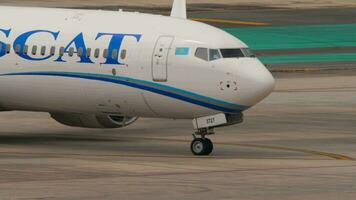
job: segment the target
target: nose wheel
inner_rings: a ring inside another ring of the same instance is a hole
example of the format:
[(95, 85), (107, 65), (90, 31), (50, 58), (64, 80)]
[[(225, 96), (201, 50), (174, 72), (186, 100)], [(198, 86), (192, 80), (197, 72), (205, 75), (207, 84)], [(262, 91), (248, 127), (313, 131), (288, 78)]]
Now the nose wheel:
[(193, 140), (191, 144), (191, 150), (193, 154), (198, 156), (209, 155), (212, 153), (214, 147), (212, 141), (210, 139), (206, 138), (197, 138)]
[[(209, 139), (205, 137), (206, 135), (213, 134), (213, 130), (203, 129), (202, 129), (193, 135), (194, 138), (191, 144), (191, 151), (194, 155), (201, 156), (205, 156), (210, 155), (213, 151), (214, 147), (213, 142)], [(197, 137), (198, 134), (201, 137)]]

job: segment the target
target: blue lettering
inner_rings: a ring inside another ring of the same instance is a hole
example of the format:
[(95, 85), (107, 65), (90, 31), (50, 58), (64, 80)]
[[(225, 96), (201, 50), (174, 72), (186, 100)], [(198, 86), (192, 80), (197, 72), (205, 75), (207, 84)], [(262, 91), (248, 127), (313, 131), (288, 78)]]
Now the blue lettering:
[(136, 41), (139, 42), (141, 38), (142, 35), (136, 34), (122, 34), (104, 33), (98, 33), (98, 34), (95, 40), (96, 40), (103, 36), (111, 36), (111, 38), (108, 49), (108, 56), (104, 64), (115, 64), (119, 65), (123, 64), (121, 62), (120, 64), (119, 55), (117, 59), (115, 59), (111, 56), (113, 53), (114, 49), (118, 49), (118, 53), (121, 48), (122, 43), (125, 37), (128, 36), (136, 38)]
[[(6, 43), (2, 42), (0, 42), (1, 49), (0, 53), (0, 57), (4, 56), (6, 53)], [(0, 32), (4, 33), (6, 37), (7, 38), (8, 38), (11, 31), (11, 29), (6, 30), (2, 29), (0, 29)]]
[[(69, 52), (69, 48), (74, 44), (77, 51), (75, 52), (76, 54), (81, 47), (82, 51), (82, 54), (80, 58), (80, 62), (79, 60), (78, 63), (95, 63), (91, 61), (91, 59), (86, 56), (87, 52), (87, 49), (85, 44), (84, 39), (83, 33), (80, 33), (65, 47), (64, 52), (67, 53)], [(62, 56), (61, 56), (56, 60), (54, 61), (58, 62), (67, 62), (62, 59)]]
[(37, 33), (50, 33), (56, 41), (60, 32), (53, 32), (46, 30), (33, 30), (35, 31), (31, 31), (24, 33), (17, 38), (16, 39), (13, 44), (13, 46), (14, 50), (17, 46), (20, 46), (20, 51), (18, 55), (23, 58), (29, 60), (36, 61), (40, 61), (50, 59), (48, 58), (52, 57), (51, 55), (41, 58), (35, 58), (28, 56), (30, 55), (25, 54), (23, 50), (29, 37)]

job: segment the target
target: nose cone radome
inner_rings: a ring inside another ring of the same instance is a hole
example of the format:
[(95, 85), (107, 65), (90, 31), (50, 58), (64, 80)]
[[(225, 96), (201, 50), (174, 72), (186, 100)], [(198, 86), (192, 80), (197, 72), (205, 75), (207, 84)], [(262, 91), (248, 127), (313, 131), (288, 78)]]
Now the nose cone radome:
[(256, 94), (255, 92), (257, 102), (255, 103), (257, 103), (265, 98), (272, 93), (275, 87), (275, 80), (271, 73), (267, 70), (265, 66), (263, 64), (263, 68), (261, 65), (261, 75), (255, 79), (257, 85), (256, 86)]
[(247, 105), (252, 106), (258, 103), (268, 96), (274, 89), (275, 85), (275, 80), (271, 73), (267, 69), (258, 59), (249, 58), (239, 63), (238, 72), (238, 77), (240, 88), (241, 95), (239, 95), (240, 101)]

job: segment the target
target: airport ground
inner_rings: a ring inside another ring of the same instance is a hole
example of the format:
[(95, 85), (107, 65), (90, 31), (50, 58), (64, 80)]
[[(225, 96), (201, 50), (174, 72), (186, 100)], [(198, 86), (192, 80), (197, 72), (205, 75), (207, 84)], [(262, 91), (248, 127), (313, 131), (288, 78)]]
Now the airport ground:
[[(356, 65), (355, 36), (356, 12), (354, 8), (344, 7), (301, 9), (257, 7), (246, 7), (240, 10), (216, 8), (212, 11), (196, 11), (191, 14), (191, 18), (212, 19), (207, 21), (243, 38), (258, 54), (277, 78), (277, 85), (273, 94), (260, 104), (245, 113), (245, 122), (239, 125), (217, 129), (217, 134), (210, 137), (215, 143), (215, 150), (212, 156), (199, 158), (191, 155), (189, 147), (193, 130), (190, 120), (141, 119), (131, 126), (117, 130), (94, 130), (70, 128), (58, 124), (49, 118), (49, 114), (39, 113), (10, 112), (0, 114), (0, 199), (176, 199), (249, 199), (257, 200), (280, 199), (290, 200), (309, 199), (317, 200), (346, 199), (356, 199)], [(256, 40), (249, 36), (255, 34)]]

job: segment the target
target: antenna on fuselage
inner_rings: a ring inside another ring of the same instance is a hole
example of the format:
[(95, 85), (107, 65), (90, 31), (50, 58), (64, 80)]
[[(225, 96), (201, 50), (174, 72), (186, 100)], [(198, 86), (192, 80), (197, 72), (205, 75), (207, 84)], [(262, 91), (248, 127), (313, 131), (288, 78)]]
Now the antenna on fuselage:
[(186, 0), (174, 0), (171, 13), (171, 17), (186, 19), (187, 19), (187, 15)]

